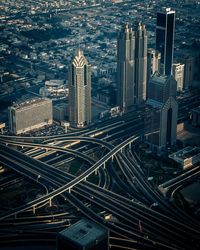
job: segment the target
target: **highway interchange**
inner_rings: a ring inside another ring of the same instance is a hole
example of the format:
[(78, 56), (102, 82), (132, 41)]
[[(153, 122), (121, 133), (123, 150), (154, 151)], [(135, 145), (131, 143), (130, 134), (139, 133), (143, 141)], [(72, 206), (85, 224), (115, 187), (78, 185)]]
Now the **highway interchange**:
[[(114, 249), (199, 249), (200, 243), (200, 223), (172, 203), (170, 198), (174, 191), (192, 177), (199, 176), (199, 166), (156, 188), (148, 180), (143, 169), (143, 165), (134, 150), (144, 134), (144, 122), (140, 112), (130, 114), (97, 124), (88, 129), (71, 134), (36, 138), (27, 137), (1, 136), (0, 149), (0, 159), (1, 165), (5, 166), (32, 180), (36, 185), (40, 185), (44, 190), (43, 195), (10, 210), (0, 214), (0, 242), (4, 243), (24, 241), (24, 238), (28, 242), (51, 239), (59, 231), (84, 216), (107, 228), (111, 232), (110, 245)], [(87, 168), (76, 176), (62, 170), (61, 167), (78, 158)], [(89, 179), (93, 174), (98, 178), (98, 183), (92, 183)], [(183, 103), (182, 110), (181, 117), (187, 104)], [(112, 219), (106, 219), (107, 214), (112, 214)], [(56, 211), (50, 210), (55, 206), (59, 207)], [(166, 189), (167, 193), (161, 193), (162, 189)]]

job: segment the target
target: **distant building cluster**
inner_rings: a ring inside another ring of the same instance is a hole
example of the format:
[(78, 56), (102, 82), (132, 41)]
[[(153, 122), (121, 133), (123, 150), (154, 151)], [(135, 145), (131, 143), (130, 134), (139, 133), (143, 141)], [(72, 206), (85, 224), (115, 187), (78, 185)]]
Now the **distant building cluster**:
[(39, 89), (41, 90), (39, 91), (42, 96), (45, 97), (51, 98), (52, 100), (65, 99), (67, 96), (68, 98), (69, 90), (63, 80), (55, 80), (55, 79), (53, 80), (45, 81), (45, 86)]
[[(99, 118), (111, 117), (132, 111), (136, 107), (140, 107), (145, 105), (148, 111), (145, 120), (146, 140), (153, 149), (160, 151), (175, 144), (176, 140), (176, 134), (178, 107), (176, 99), (177, 91), (180, 92), (191, 87), (194, 78), (195, 70), (195, 57), (185, 54), (182, 57), (177, 51), (176, 60), (174, 62), (175, 44), (174, 46), (175, 28), (175, 11), (170, 8), (165, 8), (157, 12), (155, 37), (154, 38), (155, 48), (151, 47), (147, 48), (148, 40), (153, 41), (151, 32), (148, 33), (144, 24), (140, 22), (133, 26), (128, 22), (124, 24), (120, 27), (118, 22), (115, 28), (118, 32), (117, 40), (112, 37), (112, 42), (109, 43), (108, 34), (97, 29), (97, 45), (94, 45), (92, 52), (89, 54), (92, 36), (88, 31), (88, 37), (84, 36), (85, 41), (79, 41), (81, 46), (87, 53), (86, 58), (82, 49), (78, 49), (75, 55), (69, 64), (69, 57), (65, 55), (68, 64), (67, 81), (58, 79), (48, 80), (43, 75), (41, 79), (45, 80), (45, 86), (39, 89), (43, 98), (48, 97), (53, 101), (57, 101), (63, 99), (64, 103), (55, 103), (52, 108), (52, 102), (47, 99), (39, 99), (27, 101), (22, 104), (15, 104), (9, 108), (9, 120), (10, 132), (14, 134), (20, 134), (52, 123), (53, 119), (61, 124), (63, 122), (69, 122), (71, 127), (78, 128), (82, 128), (92, 123), (92, 91), (91, 76), (98, 78), (95, 87), (96, 93), (93, 101), (112, 106), (99, 113)], [(100, 24), (96, 19), (94, 22), (94, 27), (90, 24), (80, 25), (80, 18), (84, 17), (87, 21), (87, 15), (80, 9), (80, 16), (73, 17), (74, 23), (79, 25), (80, 31), (79, 37), (81, 40), (81, 34), (87, 27), (90, 31), (94, 29), (95, 25), (99, 28)], [(49, 62), (55, 64), (52, 59), (53, 55), (43, 51), (40, 58), (48, 58)], [(193, 117), (192, 123), (198, 126), (198, 112), (193, 110), (192, 117)], [(90, 55), (101, 52), (98, 67), (95, 62), (95, 58)], [(56, 46), (62, 47), (64, 43), (69, 43), (69, 40), (61, 39), (58, 44), (55, 39)], [(105, 1), (93, 1), (94, 6)], [(110, 58), (105, 65), (104, 58)], [(118, 3), (122, 1), (109, 1), (113, 3)], [(67, 20), (63, 27), (70, 23)], [(32, 63), (30, 64), (31, 70), (33, 70)], [(114, 57), (116, 62), (111, 62)], [(87, 40), (90, 42), (87, 47)], [(61, 69), (67, 66), (63, 65)], [(62, 4), (59, 6), (67, 6)], [(104, 37), (101, 41), (100, 37)], [(94, 46), (98, 50), (94, 50)], [(111, 75), (115, 77), (107, 77)], [(72, 33), (76, 31), (71, 30)]]

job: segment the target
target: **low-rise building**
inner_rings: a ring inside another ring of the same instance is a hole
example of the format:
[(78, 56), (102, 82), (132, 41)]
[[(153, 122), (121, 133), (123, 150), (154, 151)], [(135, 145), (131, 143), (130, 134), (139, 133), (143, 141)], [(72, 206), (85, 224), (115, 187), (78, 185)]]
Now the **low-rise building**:
[(57, 250), (84, 250), (82, 249), (88, 250), (93, 250), (91, 249), (99, 250), (103, 250), (101, 249), (108, 250), (109, 248), (109, 234), (108, 230), (93, 222), (86, 219), (82, 219), (68, 228), (58, 233), (57, 240)]
[(199, 162), (200, 162), (200, 148), (198, 147), (193, 147), (189, 146), (185, 148), (174, 153), (169, 155), (169, 158), (173, 159), (175, 161), (180, 164), (185, 169)]

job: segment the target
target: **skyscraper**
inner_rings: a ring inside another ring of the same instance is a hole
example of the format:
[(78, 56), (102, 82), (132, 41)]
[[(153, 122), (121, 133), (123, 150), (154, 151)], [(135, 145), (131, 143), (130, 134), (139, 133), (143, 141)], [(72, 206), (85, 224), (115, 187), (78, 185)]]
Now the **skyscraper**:
[(76, 127), (83, 127), (91, 122), (91, 73), (90, 66), (88, 62), (84, 56), (82, 51), (79, 49), (76, 54), (74, 58), (69, 66), (69, 120), (71, 124), (71, 126)]
[(117, 50), (118, 48), (117, 59), (117, 77), (118, 87), (117, 104), (119, 105), (123, 112), (125, 112), (129, 109), (134, 105), (134, 84), (135, 86), (134, 77), (134, 72), (135, 62), (134, 58), (135, 50), (135, 35), (131, 28), (129, 24), (125, 24), (122, 28), (119, 34), (118, 41)]
[(143, 24), (139, 23), (134, 32), (128, 23), (124, 26), (119, 34), (118, 41), (118, 47), (117, 70), (118, 93), (117, 100), (118, 104), (121, 108), (124, 113), (131, 108), (135, 104), (140, 104), (144, 102), (146, 98), (146, 85), (147, 63), (147, 35), (145, 27)]
[(172, 73), (173, 55), (174, 45), (174, 41), (175, 21), (175, 11), (173, 11), (169, 8), (164, 8), (162, 11), (157, 13), (156, 37), (156, 50), (158, 50), (161, 54), (161, 73), (165, 75), (171, 75)]
[(135, 95), (136, 101), (135, 99), (136, 104), (140, 104), (144, 102), (146, 99), (146, 91), (147, 71), (147, 34), (145, 26), (143, 24), (139, 23), (135, 31)]
[(146, 138), (149, 143), (152, 147), (154, 149), (161, 151), (167, 147), (175, 144), (176, 140), (177, 121), (178, 111), (178, 105), (176, 101), (176, 81), (173, 76), (160, 75), (159, 73), (155, 73), (149, 82), (148, 89), (148, 98), (147, 103), (149, 110), (145, 124), (146, 130)]
[(184, 87), (182, 88), (187, 89), (192, 87), (192, 83), (194, 78), (194, 74), (195, 58), (193, 56), (187, 55), (183, 55), (180, 61), (184, 64), (185, 64), (184, 75)]

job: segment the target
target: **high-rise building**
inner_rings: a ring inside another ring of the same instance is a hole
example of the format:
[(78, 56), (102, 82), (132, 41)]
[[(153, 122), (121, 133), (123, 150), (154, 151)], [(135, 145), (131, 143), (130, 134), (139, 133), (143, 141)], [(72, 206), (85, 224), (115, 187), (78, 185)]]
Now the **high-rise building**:
[(171, 95), (174, 98), (176, 98), (176, 81), (173, 76), (170, 76), (162, 75), (156, 72), (150, 80), (149, 82), (148, 91), (148, 98), (156, 101), (161, 103), (165, 103)]
[(38, 129), (53, 122), (52, 113), (52, 101), (49, 99), (35, 98), (33, 99), (28, 99), (24, 101), (18, 102), (14, 104), (10, 107), (8, 109), (9, 131), (14, 134), (19, 134), (31, 131), (31, 130)]
[(184, 87), (184, 69), (185, 65), (180, 63), (175, 63), (177, 64), (173, 64), (173, 75), (175, 79), (177, 82), (177, 91), (182, 91)]
[(148, 98), (147, 102), (148, 108), (148, 113), (145, 122), (146, 138), (148, 142), (152, 147), (154, 149), (161, 151), (166, 148), (176, 143), (177, 120), (178, 112), (178, 105), (176, 101), (176, 81), (173, 76), (166, 76), (155, 73), (149, 82), (148, 89)]
[(163, 10), (162, 11), (157, 13), (156, 37), (156, 50), (158, 50), (161, 54), (161, 73), (165, 75), (171, 75), (172, 73), (173, 56), (174, 48), (174, 42), (175, 22), (175, 11), (173, 11), (169, 8), (163, 8)]
[(79, 48), (74, 58), (69, 66), (69, 118), (70, 124), (72, 127), (76, 127), (80, 128), (83, 127), (91, 122), (91, 73), (90, 66), (83, 53)]
[(139, 23), (135, 30), (135, 100), (136, 104), (140, 104), (144, 102), (146, 99), (146, 93), (147, 73), (147, 34), (145, 26), (143, 24)]
[(148, 82), (151, 76), (156, 72), (160, 72), (160, 65), (161, 53), (152, 48), (148, 48), (147, 53), (147, 82)]
[(117, 50), (118, 48), (117, 59), (117, 80), (118, 84), (117, 105), (121, 108), (123, 112), (125, 112), (131, 108), (134, 104), (134, 88), (135, 82), (134, 76), (135, 60), (134, 56), (135, 52), (135, 35), (131, 28), (129, 24), (125, 24), (122, 28), (119, 34), (118, 41)]
[(181, 61), (184, 65), (185, 63), (184, 76), (184, 87), (182, 88), (187, 89), (192, 87), (192, 83), (194, 79), (194, 72), (195, 58), (192, 56), (188, 55), (184, 55), (181, 59)]
[(139, 23), (134, 32), (128, 23), (124, 26), (119, 34), (118, 41), (118, 47), (117, 70), (118, 94), (117, 99), (117, 103), (121, 108), (124, 113), (132, 108), (134, 104), (140, 104), (144, 102), (146, 98), (146, 88), (147, 56), (147, 35), (145, 27), (143, 24)]

